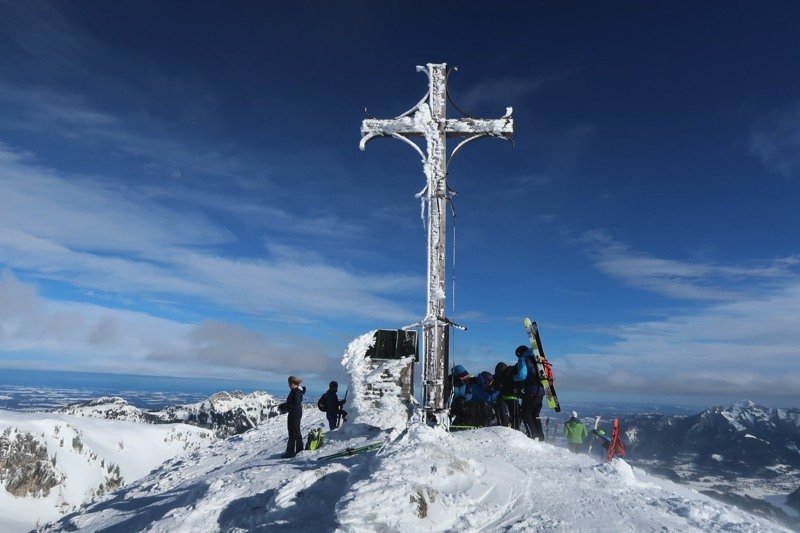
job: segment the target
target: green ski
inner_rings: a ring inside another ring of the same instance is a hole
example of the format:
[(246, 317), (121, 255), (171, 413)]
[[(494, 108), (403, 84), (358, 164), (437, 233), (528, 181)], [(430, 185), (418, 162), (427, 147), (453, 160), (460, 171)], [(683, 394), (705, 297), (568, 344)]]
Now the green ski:
[(386, 443), (382, 441), (359, 447), (350, 447), (336, 453), (319, 457), (318, 460), (324, 460), (347, 457), (370, 451), (381, 449)]
[(548, 406), (558, 412), (562, 411), (554, 388), (554, 379), (551, 365), (547, 359), (542, 348), (541, 342), (536, 322), (532, 322), (528, 317), (525, 317), (523, 323), (526, 331), (528, 335), (539, 379), (545, 391), (545, 395)]

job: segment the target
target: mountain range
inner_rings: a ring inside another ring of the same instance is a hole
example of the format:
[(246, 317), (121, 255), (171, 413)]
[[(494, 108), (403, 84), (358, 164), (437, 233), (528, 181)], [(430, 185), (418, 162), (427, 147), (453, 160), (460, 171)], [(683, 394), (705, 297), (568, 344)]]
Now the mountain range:
[(770, 516), (794, 527), (799, 526), (800, 504), (800, 409), (770, 409), (746, 400), (727, 407), (715, 406), (689, 416), (671, 416), (656, 414), (639, 414), (620, 418), (622, 433), (627, 450), (629, 462), (678, 482), (689, 484), (704, 493), (765, 516)]

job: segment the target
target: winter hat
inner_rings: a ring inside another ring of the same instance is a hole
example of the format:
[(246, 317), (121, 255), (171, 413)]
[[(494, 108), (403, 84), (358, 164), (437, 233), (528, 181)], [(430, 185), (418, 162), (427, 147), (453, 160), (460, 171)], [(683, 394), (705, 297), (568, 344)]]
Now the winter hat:
[(529, 348), (527, 346), (521, 345), (520, 346), (516, 348), (515, 353), (517, 357), (519, 357), (523, 355), (527, 352)]
[(335, 381), (331, 381), (329, 384), (329, 388), (332, 389), (338, 389), (338, 383)]
[(295, 377), (297, 376), (290, 375), (287, 382), (292, 383), (299, 385), (302, 381), (302, 379)]
[(469, 375), (468, 371), (461, 365), (456, 365), (453, 369), (453, 375), (460, 379), (461, 379)]
[(571, 417), (577, 419), (578, 417), (578, 416), (577, 412), (573, 410), (571, 413)]
[(487, 371), (483, 371), (485, 372), (481, 372), (480, 376), (481, 376), (485, 384), (488, 385), (492, 384), (494, 380), (494, 376), (490, 373)]
[(507, 364), (503, 362), (498, 362), (495, 368), (495, 375), (499, 374), (508, 368)]

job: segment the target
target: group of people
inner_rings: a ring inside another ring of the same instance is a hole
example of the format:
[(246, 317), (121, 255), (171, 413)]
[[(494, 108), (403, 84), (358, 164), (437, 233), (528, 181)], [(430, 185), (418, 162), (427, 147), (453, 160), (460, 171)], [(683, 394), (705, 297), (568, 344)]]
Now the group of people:
[(511, 366), (502, 361), (496, 364), (494, 374), (484, 371), (473, 377), (461, 364), (453, 367), (450, 376), (452, 387), (451, 416), (451, 425), (483, 426), (497, 424), (525, 431), (529, 437), (542, 441), (545, 437), (539, 416), (545, 391), (538, 375), (531, 348), (523, 345), (515, 350), (516, 361)]
[[(502, 362), (497, 363), (494, 374), (484, 371), (473, 377), (462, 365), (454, 365), (450, 377), (452, 385), (451, 426), (475, 426), (501, 425), (525, 431), (530, 438), (545, 441), (545, 435), (539, 418), (545, 392), (537, 373), (531, 349), (520, 345), (515, 352), (517, 360), (512, 366)], [(286, 401), (278, 406), (280, 412), (287, 414), (288, 440), (286, 450), (282, 457), (291, 458), (304, 449), (301, 427), (303, 400), (306, 390), (300, 378), (289, 376), (288, 383), (290, 391)], [(325, 411), (330, 430), (336, 429), (348, 414), (343, 409), (344, 399), (338, 399), (338, 382), (330, 381), (328, 389), (317, 404)], [(572, 410), (571, 417), (563, 427), (569, 450), (579, 452), (587, 435), (586, 426), (579, 420), (576, 412)]]
[[(279, 412), (288, 414), (287, 418), (288, 440), (286, 450), (282, 457), (291, 458), (304, 449), (301, 427), (303, 398), (306, 392), (306, 387), (301, 385), (302, 380), (292, 375), (288, 379), (288, 384), (290, 391), (285, 402), (278, 406)], [(329, 383), (329, 388), (320, 400), (324, 403), (327, 421), (331, 430), (336, 428), (341, 421), (346, 421), (346, 412), (342, 407), (346, 400), (338, 400), (338, 384), (335, 380)]]

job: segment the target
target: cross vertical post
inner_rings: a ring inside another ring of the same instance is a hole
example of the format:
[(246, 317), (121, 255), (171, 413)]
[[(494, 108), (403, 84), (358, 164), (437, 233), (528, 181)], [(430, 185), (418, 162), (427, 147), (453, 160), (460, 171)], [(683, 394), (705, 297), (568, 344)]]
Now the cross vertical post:
[[(489, 136), (512, 140), (513, 134), (512, 108), (508, 108), (501, 119), (479, 119), (471, 117), (447, 119), (447, 103), (449, 96), (446, 85), (449, 72), (446, 63), (429, 63), (424, 67), (418, 66), (416, 70), (427, 73), (429, 84), (428, 92), (412, 109), (393, 119), (365, 119), (362, 123), (360, 148), (364, 150), (368, 142), (377, 137), (389, 136), (404, 141), (416, 150), (421, 157), (427, 182), (420, 195), (428, 209), (427, 225), (427, 296), (426, 315), (421, 322), (423, 329), (423, 406), (428, 421), (441, 425), (446, 424), (448, 405), (446, 381), (449, 367), (449, 326), (453, 324), (445, 315), (445, 303), (446, 207), (451, 195), (447, 182), (448, 171), (447, 138), (463, 138), (450, 153), (450, 160), (463, 145), (479, 138)], [(426, 145), (424, 153), (419, 145), (410, 140), (411, 137), (424, 137)]]

